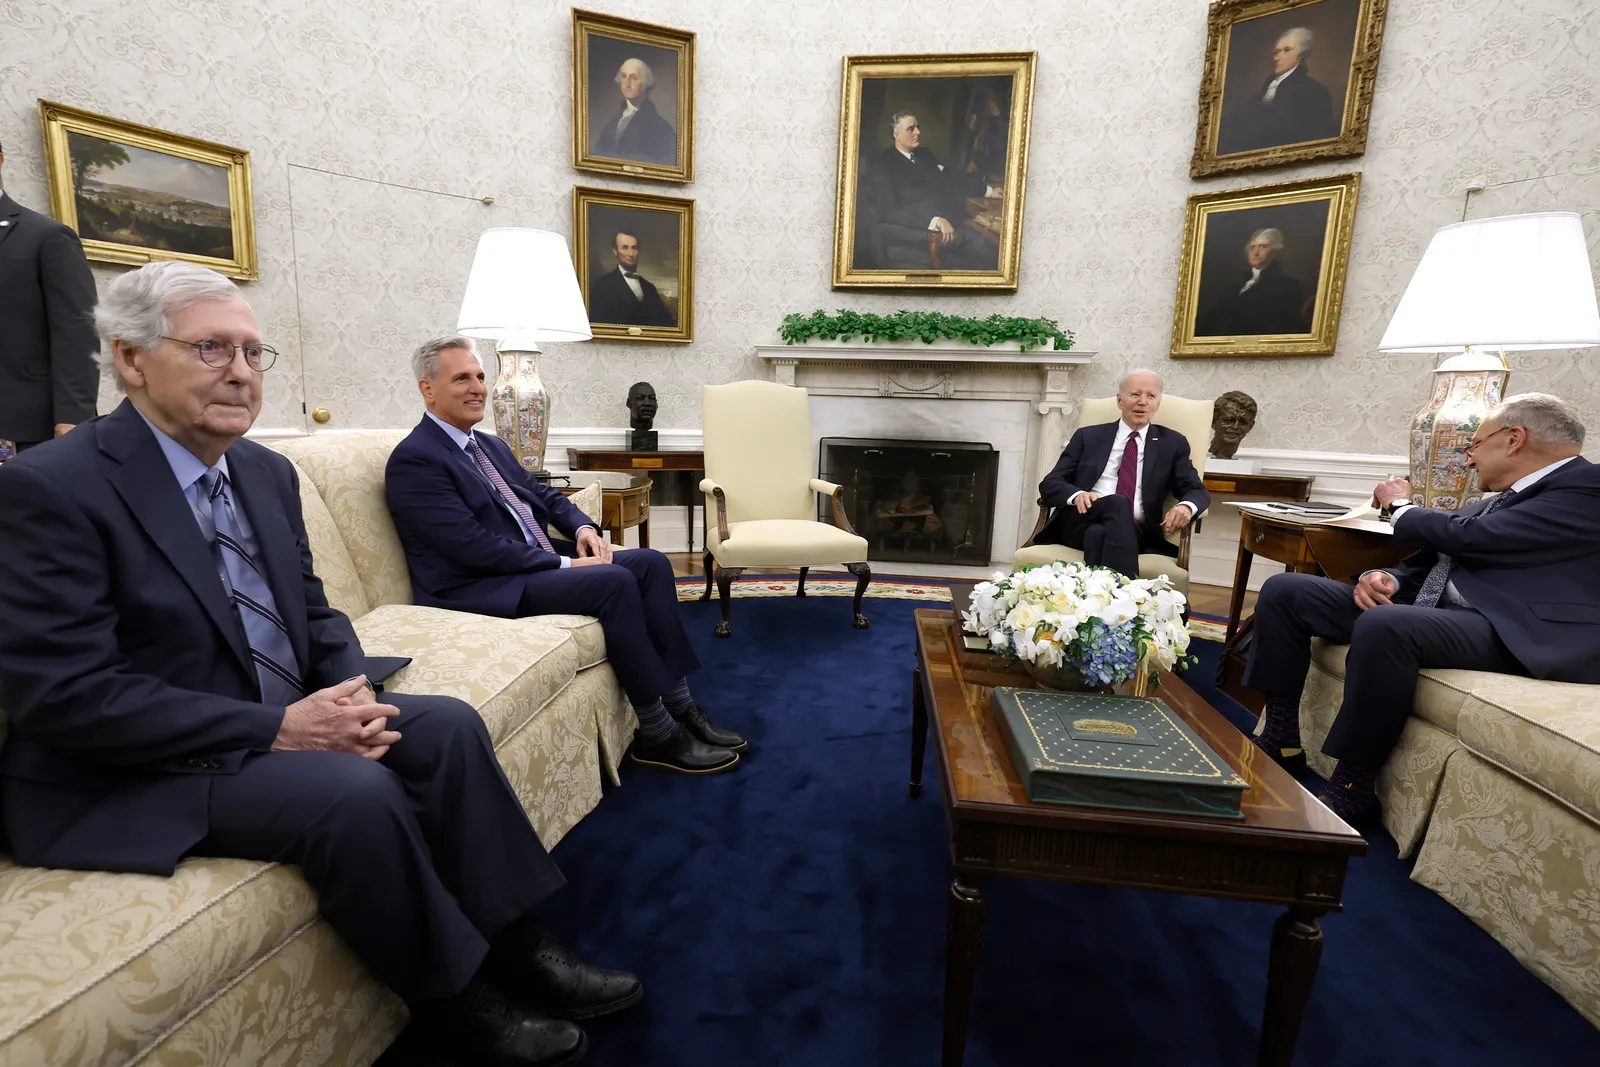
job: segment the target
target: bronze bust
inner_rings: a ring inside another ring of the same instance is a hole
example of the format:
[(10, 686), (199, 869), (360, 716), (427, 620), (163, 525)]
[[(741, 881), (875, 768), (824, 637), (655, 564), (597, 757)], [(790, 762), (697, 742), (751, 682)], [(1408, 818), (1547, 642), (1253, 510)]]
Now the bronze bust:
[(1213, 435), (1209, 450), (1211, 456), (1221, 459), (1233, 459), (1242, 440), (1255, 425), (1258, 409), (1256, 400), (1241, 391), (1230, 391), (1219, 396), (1215, 403), (1212, 427)]
[(634, 451), (655, 451), (658, 447), (658, 436), (651, 426), (658, 409), (657, 395), (653, 387), (649, 382), (636, 382), (629, 390), (626, 402), (630, 415), (631, 438), (629, 447)]

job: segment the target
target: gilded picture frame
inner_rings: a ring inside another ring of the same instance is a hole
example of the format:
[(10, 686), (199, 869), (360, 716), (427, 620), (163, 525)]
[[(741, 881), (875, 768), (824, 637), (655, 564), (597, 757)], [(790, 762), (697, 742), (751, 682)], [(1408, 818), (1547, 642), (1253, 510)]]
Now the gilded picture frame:
[(1312, 161), (1355, 157), (1364, 152), (1389, 0), (1220, 0), (1210, 6), (1206, 60), (1201, 81), (1196, 138), (1190, 173), (1195, 178)]
[(1018, 285), (1036, 57), (1034, 52), (852, 56), (843, 60), (832, 287), (838, 289), (1016, 291)]
[(42, 99), (38, 101), (53, 216), (77, 232), (88, 260), (123, 265), (138, 265), (157, 260), (179, 260), (201, 264), (236, 280), (256, 280), (259, 276), (248, 151), (81, 110)]
[(1331, 356), (1336, 344), (1361, 176), (1350, 174), (1194, 195), (1188, 200), (1171, 345), (1171, 356)]
[(573, 162), (579, 170), (664, 182), (687, 183), (693, 180), (695, 33), (574, 8), (572, 15)]
[(585, 306), (590, 312), (591, 329), (596, 339), (689, 343), (693, 340), (695, 202), (691, 199), (580, 186), (573, 193), (574, 229), (573, 255)]

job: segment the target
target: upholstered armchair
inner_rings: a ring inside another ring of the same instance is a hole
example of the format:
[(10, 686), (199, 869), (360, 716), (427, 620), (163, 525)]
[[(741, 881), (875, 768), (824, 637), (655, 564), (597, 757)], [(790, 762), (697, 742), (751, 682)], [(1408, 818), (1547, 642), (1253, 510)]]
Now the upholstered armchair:
[[(799, 568), (798, 595), (804, 596), (807, 570), (814, 565), (844, 564), (858, 579), (853, 602), (853, 624), (858, 630), (869, 627), (860, 602), (870, 580), (866, 540), (854, 532), (843, 508), (843, 487), (811, 476), (813, 451), (807, 390), (763, 381), (744, 381), (702, 388), (702, 421), (706, 478), (700, 483), (709, 517), (705, 561), (707, 584), (701, 600), (710, 600), (713, 569), (721, 600), (721, 620), (715, 630), (717, 637), (729, 637), (732, 582), (746, 568)], [(817, 520), (815, 493), (832, 497), (832, 524)]]
[[(1189, 442), (1191, 459), (1197, 471), (1204, 475), (1215, 400), (1195, 400), (1165, 394), (1154, 422), (1182, 434)], [(1191, 536), (1201, 517), (1197, 514), (1194, 521), (1166, 539), (1178, 547), (1177, 559), (1160, 553), (1140, 553), (1139, 560), (1140, 577), (1169, 576), (1176, 587), (1187, 595), (1189, 583), (1189, 561)], [(1059, 561), (1081, 561), (1084, 555), (1080, 550), (1061, 545), (1041, 545), (1033, 543), (1050, 519), (1051, 509), (1040, 498), (1038, 518), (1026, 544), (1015, 553), (1013, 565)], [(1121, 416), (1114, 397), (1084, 400), (1079, 427), (1113, 422)], [(1163, 505), (1164, 512), (1176, 504), (1170, 493)]]

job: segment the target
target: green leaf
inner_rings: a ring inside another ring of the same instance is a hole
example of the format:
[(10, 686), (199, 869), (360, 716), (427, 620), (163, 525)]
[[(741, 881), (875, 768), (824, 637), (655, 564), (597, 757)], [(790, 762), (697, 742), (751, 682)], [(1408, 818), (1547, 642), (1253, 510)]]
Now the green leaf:
[(1074, 342), (1074, 335), (1050, 318), (1003, 317), (997, 313), (983, 319), (933, 312), (897, 311), (888, 316), (842, 309), (832, 316), (820, 309), (807, 316), (794, 312), (783, 317), (778, 334), (787, 345), (801, 344), (812, 338), (847, 341), (859, 336), (868, 343), (903, 342), (916, 338), (930, 345), (941, 339), (965, 340), (977, 345), (989, 346), (1010, 341), (1018, 342), (1022, 352), (1053, 345), (1058, 352), (1070, 349)]

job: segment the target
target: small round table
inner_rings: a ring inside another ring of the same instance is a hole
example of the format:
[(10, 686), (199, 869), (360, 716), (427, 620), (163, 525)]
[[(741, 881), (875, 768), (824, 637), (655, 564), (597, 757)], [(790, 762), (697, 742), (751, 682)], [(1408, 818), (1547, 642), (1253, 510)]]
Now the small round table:
[(648, 476), (623, 472), (601, 471), (572, 471), (567, 474), (569, 485), (554, 487), (569, 497), (597, 481), (602, 485), (602, 507), (601, 526), (608, 532), (613, 543), (620, 546), (623, 542), (623, 530), (638, 526), (640, 547), (649, 548), (649, 500), (652, 483)]

